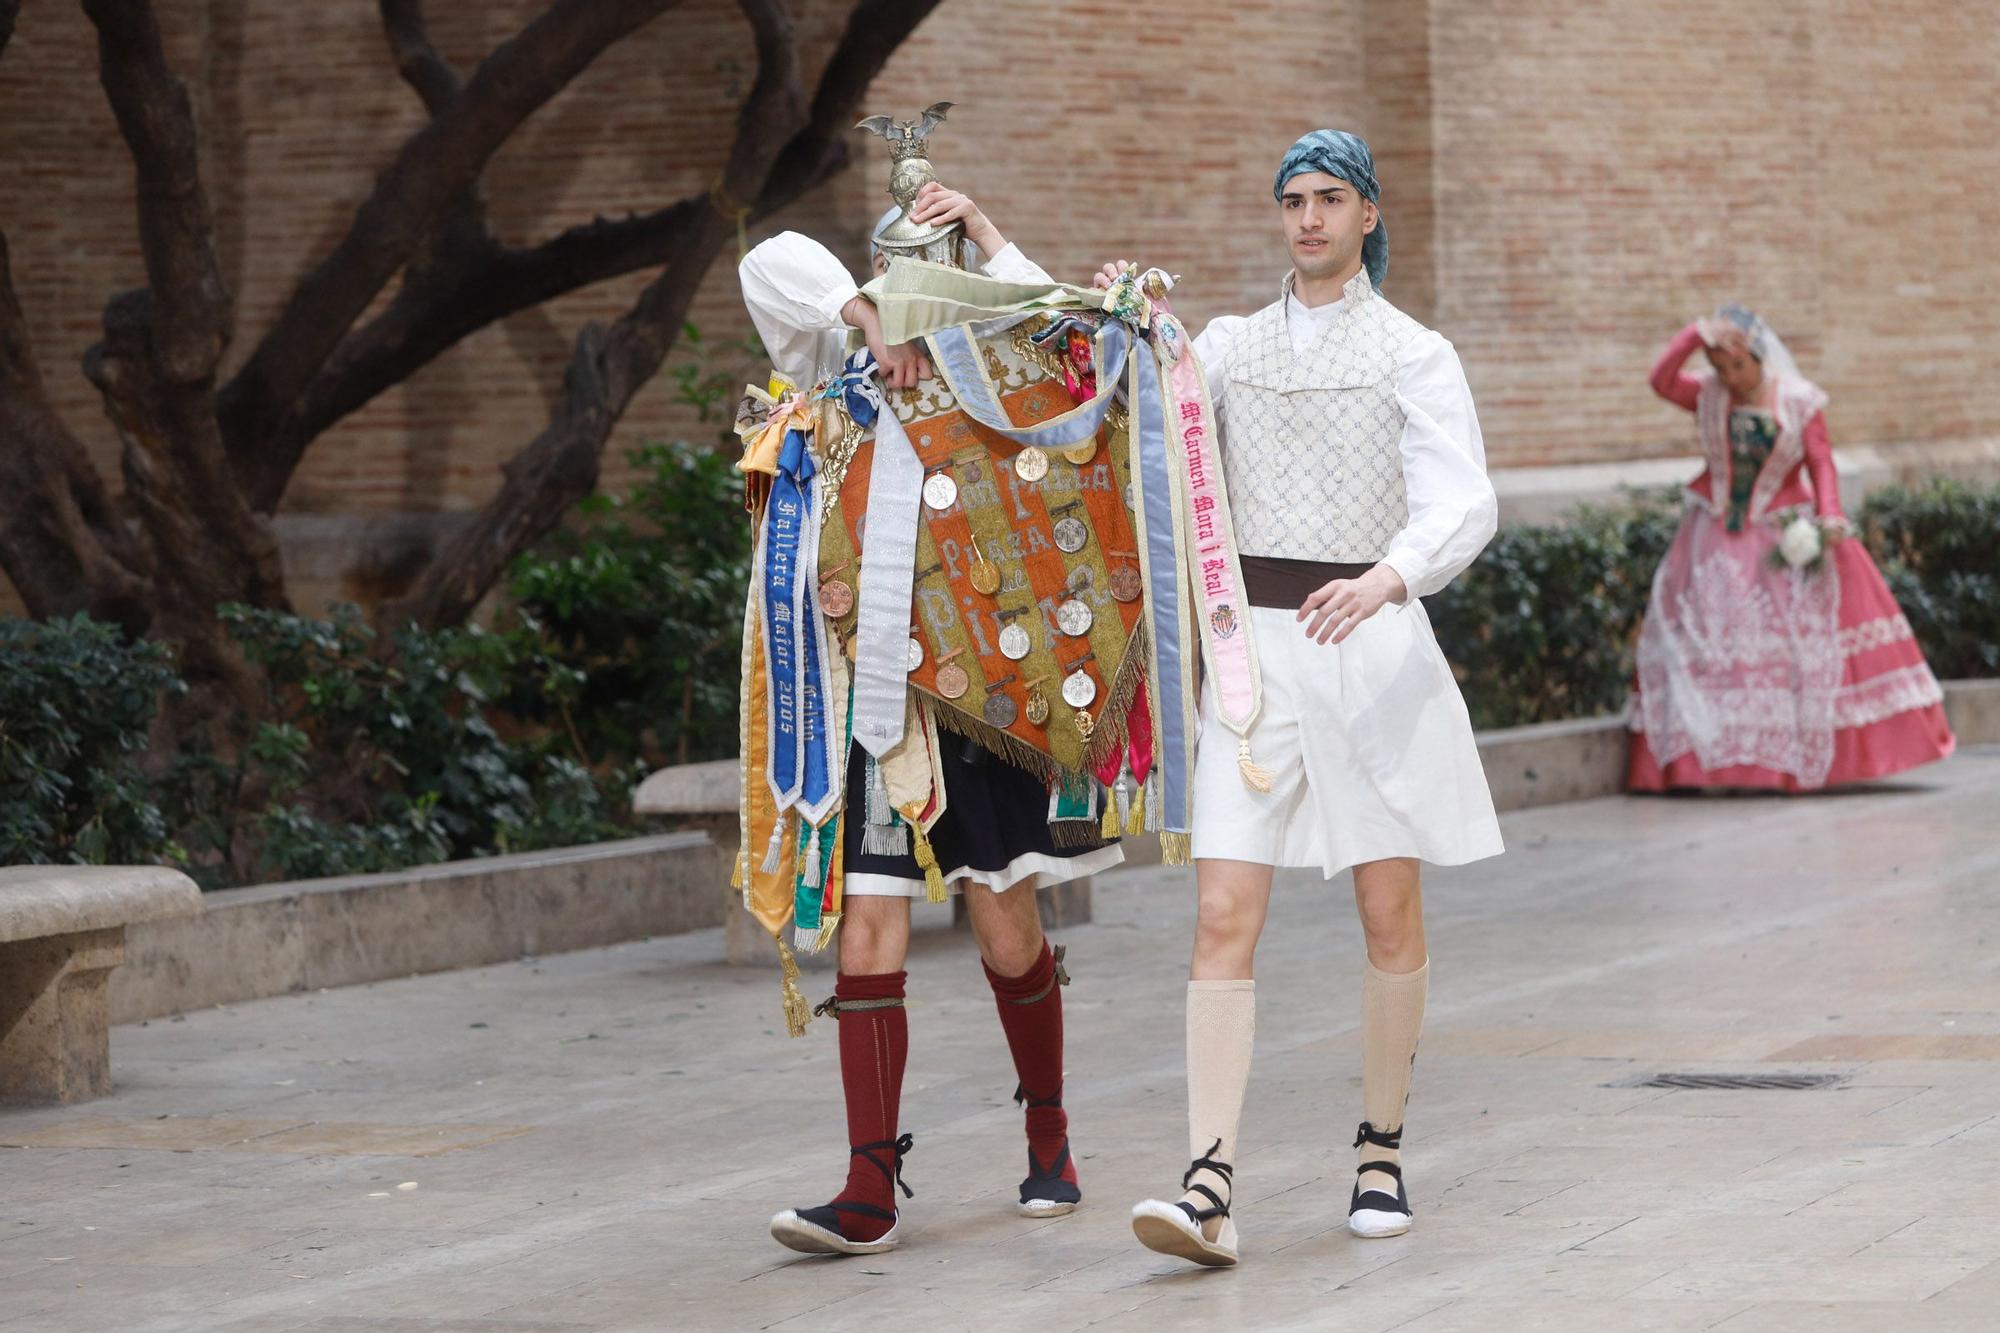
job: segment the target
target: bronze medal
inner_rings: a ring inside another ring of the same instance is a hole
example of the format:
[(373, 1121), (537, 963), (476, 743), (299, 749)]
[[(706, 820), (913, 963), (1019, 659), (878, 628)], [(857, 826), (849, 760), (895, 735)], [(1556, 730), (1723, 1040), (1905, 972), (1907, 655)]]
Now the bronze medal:
[(968, 692), (970, 683), (968, 674), (964, 668), (953, 662), (941, 666), (936, 675), (935, 685), (938, 693), (948, 699), (958, 699)]
[(1138, 570), (1130, 566), (1120, 566), (1112, 571), (1109, 588), (1112, 597), (1118, 601), (1128, 603), (1139, 599), (1143, 590), (1142, 576)]
[(1009, 695), (1003, 692), (990, 695), (985, 702), (982, 715), (987, 723), (997, 728), (1005, 729), (1011, 726), (1017, 718), (1017, 706)]
[(1048, 473), (1049, 461), (1047, 453), (1037, 446), (1030, 445), (1023, 449), (1014, 458), (1014, 468), (1019, 478), (1031, 483), (1040, 481)]
[(830, 618), (838, 619), (847, 615), (854, 605), (854, 593), (850, 584), (838, 578), (831, 578), (820, 584), (819, 599), (823, 613)]

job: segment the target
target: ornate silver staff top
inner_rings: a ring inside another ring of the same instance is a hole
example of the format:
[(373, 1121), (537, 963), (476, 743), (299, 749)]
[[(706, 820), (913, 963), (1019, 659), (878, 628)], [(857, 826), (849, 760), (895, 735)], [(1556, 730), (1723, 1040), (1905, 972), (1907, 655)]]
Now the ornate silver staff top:
[(957, 221), (934, 227), (913, 223), (909, 214), (921, 186), (938, 179), (927, 152), (927, 137), (954, 104), (940, 101), (926, 109), (916, 121), (899, 121), (887, 115), (872, 116), (859, 122), (856, 127), (879, 135), (888, 142), (891, 154), (889, 192), (903, 213), (875, 236), (874, 243), (890, 256), (904, 256), (962, 268), (963, 228)]

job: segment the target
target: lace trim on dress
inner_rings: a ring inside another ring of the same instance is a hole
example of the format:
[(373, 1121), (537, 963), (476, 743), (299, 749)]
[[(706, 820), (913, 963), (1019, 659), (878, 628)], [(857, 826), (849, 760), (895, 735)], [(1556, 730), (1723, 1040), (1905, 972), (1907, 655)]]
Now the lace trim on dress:
[(1834, 722), (1837, 730), (1865, 727), (1902, 713), (1930, 707), (1943, 701), (1942, 688), (1926, 663), (1897, 669), (1841, 689), (1836, 697)]
[(1841, 629), (1839, 633), (1840, 651), (1845, 658), (1912, 639), (1913, 634), (1907, 618), (1900, 612), (1894, 615), (1866, 621)]

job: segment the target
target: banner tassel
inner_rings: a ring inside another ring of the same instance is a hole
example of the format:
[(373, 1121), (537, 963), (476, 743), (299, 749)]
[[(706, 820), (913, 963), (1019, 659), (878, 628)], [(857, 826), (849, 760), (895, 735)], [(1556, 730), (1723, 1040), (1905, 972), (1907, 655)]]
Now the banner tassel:
[(788, 1034), (793, 1037), (803, 1036), (810, 1019), (810, 1010), (799, 987), (800, 971), (791, 949), (780, 939), (776, 941), (781, 958), (783, 1005)]
[(944, 903), (948, 897), (947, 888), (933, 848), (920, 824), (912, 822), (910, 827), (914, 837), (916, 861), (923, 872), (926, 884), (928, 901), (935, 903)]
[(1145, 828), (1146, 804), (1146, 786), (1140, 783), (1133, 795), (1125, 829), (1127, 836), (1139, 836)]

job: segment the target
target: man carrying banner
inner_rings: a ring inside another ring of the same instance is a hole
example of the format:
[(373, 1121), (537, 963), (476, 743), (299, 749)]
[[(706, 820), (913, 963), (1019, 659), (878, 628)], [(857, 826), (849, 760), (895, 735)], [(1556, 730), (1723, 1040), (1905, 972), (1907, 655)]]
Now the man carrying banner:
[[(1227, 713), (1227, 674), (1204, 690), (1191, 831), (1200, 902), (1186, 1012), (1191, 1161), (1179, 1201), (1146, 1200), (1133, 1209), (1134, 1231), (1147, 1247), (1215, 1267), (1238, 1262), (1231, 1197), (1255, 1022), (1254, 958), (1277, 865), (1351, 871), (1368, 954), (1362, 989), (1363, 1112), (1348, 1227), (1357, 1236), (1401, 1235), (1413, 1220), (1400, 1165), (1403, 1114), (1426, 1000), (1428, 967), (1420, 898), (1420, 862), (1454, 866), (1500, 853), (1501, 838), (1464, 704), (1419, 602), (1466, 568), (1495, 531), (1496, 507), (1470, 392), (1452, 346), (1380, 296), (1388, 250), (1370, 149), (1355, 135), (1324, 129), (1304, 136), (1286, 154), (1273, 187), (1292, 262), (1278, 301), (1252, 316), (1216, 319), (1196, 341), (1222, 434), (1222, 457), (1263, 694), (1246, 727)], [(1103, 289), (1125, 280), (1126, 264), (1108, 265), (1096, 282)], [(1235, 753), (1216, 725), (1218, 709), (1243, 739)]]
[[(891, 613), (899, 656), (890, 708), (901, 739), (864, 749), (859, 721), (852, 746), (839, 744), (850, 670), (833, 632), (820, 639), (820, 624), (856, 613), (858, 569), (814, 570), (798, 551), (798, 579), (819, 601), (799, 617), (779, 603), (761, 618), (766, 631), (805, 628), (796, 647), (780, 631), (746, 649), (746, 679), (754, 650), (759, 668), (788, 670), (795, 655), (830, 678), (816, 693), (832, 710), (817, 730), (835, 738), (836, 761), (821, 794), (845, 814), (838, 836), (829, 835), (824, 883), (838, 885), (839, 915), (795, 923), (800, 930), (838, 930), (839, 970), (834, 998), (819, 1009), (836, 1017), (850, 1151), (847, 1184), (826, 1205), (781, 1211), (770, 1223), (775, 1240), (806, 1253), (873, 1254), (896, 1246), (902, 1158), (913, 1144), (898, 1122), (909, 1035), (904, 1005), (911, 899), (942, 895), (945, 880), (962, 894), (1015, 1065), (1018, 1099), (1026, 1104), (1029, 1174), (1020, 1187), (1019, 1212), (1035, 1218), (1068, 1214), (1081, 1198), (1063, 1110), (1063, 966), (1041, 931), (1035, 889), (1106, 869), (1123, 859), (1116, 843), (1051, 836), (1052, 795), (1043, 777), (1013, 765), (961, 735), (939, 731), (934, 715), (912, 699), (906, 721), (900, 649), (910, 608), (907, 583)], [(780, 376), (795, 393), (778, 408), (804, 419), (821, 402), (852, 396), (854, 419), (891, 416), (882, 396), (912, 389), (933, 373), (917, 342), (886, 343), (875, 307), (823, 245), (789, 231), (754, 248), (739, 266), (745, 301)], [(988, 276), (1053, 287), (1053, 281), (1005, 240), (971, 200), (930, 180), (882, 217), (870, 242), (877, 274), (891, 252), (962, 263), (961, 244), (978, 247)], [(779, 487), (790, 474), (811, 483), (813, 465), (798, 466), (799, 432), (793, 430), (770, 472)], [(929, 818), (890, 800), (901, 778), (936, 793)], [(822, 883), (818, 826), (808, 831), (812, 887)], [(783, 557), (782, 544), (765, 544), (756, 582), (772, 584), (769, 562)], [(780, 839), (793, 825), (778, 820), (766, 872), (778, 871)], [(927, 130), (882, 120), (915, 144)], [(851, 333), (858, 333), (873, 356), (847, 354)], [(858, 599), (865, 637), (871, 590), (863, 585)], [(746, 770), (746, 810), (763, 778)], [(771, 727), (783, 726), (782, 703), (767, 714)]]

